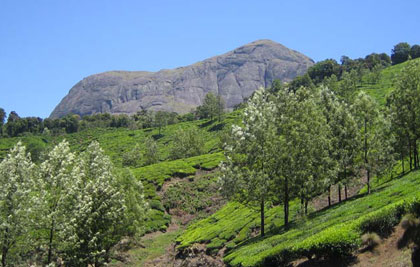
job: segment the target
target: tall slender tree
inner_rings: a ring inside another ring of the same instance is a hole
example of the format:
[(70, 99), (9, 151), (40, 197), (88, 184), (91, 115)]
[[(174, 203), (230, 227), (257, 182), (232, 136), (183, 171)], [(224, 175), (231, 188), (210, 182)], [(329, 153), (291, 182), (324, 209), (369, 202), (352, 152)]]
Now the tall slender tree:
[[(28, 240), (30, 226), (33, 225), (32, 200), (32, 196), (31, 192), (33, 188), (34, 175), (36, 174), (36, 167), (32, 162), (30, 156), (26, 151), (25, 147), (19, 142), (10, 152), (0, 164), (0, 222), (1, 220), (0, 229), (1, 261), (3, 267), (17, 264), (16, 259), (19, 254), (23, 252), (22, 247), (29, 244)], [(22, 244), (22, 239), (24, 243), (27, 242), (26, 244)]]
[(396, 82), (396, 87), (388, 99), (388, 104), (389, 104), (393, 120), (395, 132), (396, 132), (400, 140), (406, 139), (406, 144), (408, 144), (410, 161), (410, 169), (419, 167), (418, 143), (417, 143), (420, 136), (420, 63), (417, 61), (410, 61), (397, 77)]
[(47, 158), (40, 166), (39, 177), (37, 185), (37, 190), (39, 193), (41, 198), (40, 220), (41, 228), (46, 230), (47, 235), (45, 244), (48, 248), (47, 259), (47, 264), (50, 264), (53, 259), (53, 252), (62, 241), (63, 240), (58, 239), (58, 232), (62, 231), (62, 226), (69, 217), (69, 209), (65, 200), (68, 192), (68, 188), (72, 187), (73, 180), (72, 171), (74, 166), (75, 156), (70, 150), (68, 142), (64, 140), (51, 150), (48, 154)]
[(347, 103), (338, 99), (333, 92), (326, 88), (321, 88), (321, 106), (322, 106), (328, 127), (328, 138), (330, 141), (329, 157), (335, 162), (336, 169), (332, 168), (330, 173), (336, 176), (331, 178), (328, 188), (328, 204), (331, 205), (331, 200), (330, 191), (331, 185), (338, 184), (338, 198), (340, 202), (342, 198), (342, 185), (344, 185), (345, 192), (345, 196), (347, 196), (347, 185), (349, 181), (348, 177), (350, 174), (354, 174), (355, 160), (359, 148), (358, 143), (358, 130), (356, 122), (351, 113), (350, 108)]
[(354, 116), (355, 116), (358, 123), (362, 146), (360, 158), (363, 160), (359, 164), (366, 173), (367, 185), (367, 190), (369, 194), (371, 191), (371, 185), (370, 180), (372, 175), (380, 172), (393, 160), (393, 155), (391, 147), (392, 137), (390, 134), (390, 126), (389, 122), (379, 111), (377, 103), (368, 95), (365, 92), (361, 91), (357, 96), (353, 105)]
[(237, 200), (249, 206), (259, 206), (261, 223), (261, 236), (264, 236), (265, 232), (264, 224), (266, 203), (271, 200), (273, 189), (273, 170), (270, 163), (273, 159), (272, 150), (272, 141), (275, 135), (274, 118), (275, 104), (269, 100), (267, 92), (261, 88), (255, 92), (244, 111), (243, 126), (233, 126), (231, 143), (227, 144), (225, 148), (226, 161), (221, 165), (222, 175), (220, 180), (222, 187), (222, 191), (225, 196), (231, 199)]

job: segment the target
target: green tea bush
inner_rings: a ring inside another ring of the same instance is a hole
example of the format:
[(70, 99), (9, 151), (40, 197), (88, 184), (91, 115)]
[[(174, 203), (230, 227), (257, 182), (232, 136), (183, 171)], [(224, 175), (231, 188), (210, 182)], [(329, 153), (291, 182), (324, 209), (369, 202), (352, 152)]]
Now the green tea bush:
[(408, 201), (406, 205), (407, 213), (410, 213), (417, 217), (420, 217), (420, 198), (419, 196), (415, 196), (411, 201)]
[(402, 216), (405, 212), (405, 207), (404, 202), (401, 201), (394, 204), (389, 205), (375, 212), (373, 212), (365, 216), (363, 221), (360, 225), (360, 228), (363, 233), (374, 232), (384, 237), (392, 233), (394, 226), (400, 222)]
[(215, 252), (219, 251), (217, 250), (223, 247), (226, 240), (217, 238), (214, 238), (210, 243), (206, 245), (207, 251), (212, 254)]
[(310, 259), (314, 256), (317, 258), (322, 258), (335, 259), (347, 257), (360, 245), (360, 234), (356, 230), (354, 224), (349, 224), (345, 225), (340, 225), (328, 228), (321, 232), (308, 238), (293, 248), (295, 255), (304, 256)]

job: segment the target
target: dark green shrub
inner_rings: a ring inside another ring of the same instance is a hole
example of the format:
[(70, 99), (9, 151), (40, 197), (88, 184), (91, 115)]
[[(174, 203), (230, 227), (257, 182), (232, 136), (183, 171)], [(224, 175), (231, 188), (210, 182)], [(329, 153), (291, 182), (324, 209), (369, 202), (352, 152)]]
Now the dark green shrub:
[(164, 212), (164, 208), (162, 204), (159, 200), (155, 199), (154, 199), (150, 201), (149, 204), (151, 209), (159, 210), (160, 211)]
[(420, 199), (417, 197), (410, 201), (406, 204), (406, 212), (409, 213), (413, 214), (416, 217), (420, 217)]
[(289, 263), (299, 257), (297, 253), (289, 249), (285, 249), (285, 250), (280, 251), (280, 253), (273, 255), (268, 256), (264, 258), (262, 265), (263, 266), (289, 266)]
[(212, 254), (216, 253), (219, 249), (223, 247), (223, 246), (226, 241), (227, 240), (216, 238), (214, 238), (210, 243), (206, 245), (207, 251), (211, 254)]

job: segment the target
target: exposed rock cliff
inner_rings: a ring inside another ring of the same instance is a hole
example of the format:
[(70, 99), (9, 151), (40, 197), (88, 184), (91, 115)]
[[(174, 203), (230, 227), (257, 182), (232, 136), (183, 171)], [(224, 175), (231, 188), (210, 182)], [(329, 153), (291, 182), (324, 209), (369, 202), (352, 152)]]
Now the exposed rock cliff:
[(207, 59), (189, 66), (155, 72), (135, 71), (114, 71), (91, 75), (76, 84), (53, 111), (50, 117), (55, 118), (71, 113), (82, 115), (98, 113), (123, 113), (132, 114), (142, 109), (174, 111), (180, 113), (185, 113), (201, 104), (205, 95), (209, 92), (221, 95), (225, 100), (228, 108), (241, 102), (258, 88), (270, 86), (273, 79), (279, 79), (286, 82), (303, 73), (314, 64), (312, 60), (299, 52), (289, 49), (282, 45), (269, 40), (259, 40), (243, 46), (225, 54)]

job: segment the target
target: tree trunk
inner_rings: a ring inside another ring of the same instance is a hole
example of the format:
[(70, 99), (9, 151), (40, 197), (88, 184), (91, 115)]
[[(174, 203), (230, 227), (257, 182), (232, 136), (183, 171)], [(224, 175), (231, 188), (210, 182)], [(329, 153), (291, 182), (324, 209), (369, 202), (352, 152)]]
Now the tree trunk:
[(404, 164), (404, 159), (403, 152), (399, 153), (401, 154), (402, 170), (403, 175), (405, 173)]
[(328, 205), (330, 208), (331, 204), (331, 185), (329, 185), (328, 188)]
[(7, 261), (6, 262), (8, 251), (8, 228), (5, 229), (3, 244), (2, 251), (2, 266), (5, 267), (6, 267)]
[(300, 200), (301, 200), (301, 211), (303, 214), (304, 208), (304, 199), (302, 196)]
[(412, 156), (411, 145), (411, 141), (409, 137), (408, 139), (409, 143), (408, 141), (409, 156), (409, 161), (410, 171), (412, 171)]
[(414, 155), (414, 169), (417, 169), (419, 165), (418, 162), (418, 156), (417, 143), (415, 138), (413, 143)]
[(264, 226), (265, 226), (264, 220), (265, 216), (264, 211), (264, 199), (262, 199), (261, 202), (260, 212), (261, 218), (261, 236), (262, 238), (265, 234), (265, 230)]
[(309, 214), (308, 213), (308, 200), (305, 200), (305, 215)]
[(348, 192), (347, 183), (344, 187), (345, 193), (345, 200), (349, 199), (348, 198)]
[(48, 264), (52, 263), (51, 262), (52, 252), (52, 247), (54, 231), (54, 218), (51, 223), (50, 233), (49, 240), (48, 257), (47, 265)]
[(285, 182), (284, 193), (284, 225), (287, 226), (288, 224), (289, 209), (288, 204), (289, 206), (288, 185), (288, 180), (286, 177)]
[(338, 202), (341, 202), (342, 201), (341, 196), (341, 184), (338, 184)]
[(367, 178), (368, 194), (370, 194), (370, 180), (368, 167), (367, 150), (367, 124), (366, 126), (367, 122), (365, 118), (364, 125), (364, 156), (365, 166), (367, 173)]

